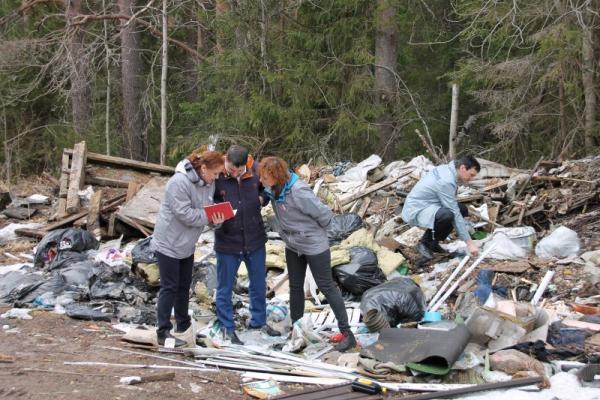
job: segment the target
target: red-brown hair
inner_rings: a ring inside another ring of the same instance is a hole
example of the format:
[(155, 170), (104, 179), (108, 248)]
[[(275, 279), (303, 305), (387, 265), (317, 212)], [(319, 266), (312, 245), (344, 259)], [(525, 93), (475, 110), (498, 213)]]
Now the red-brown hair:
[(193, 151), (187, 158), (190, 162), (196, 171), (200, 176), (201, 172), (201, 166), (204, 165), (211, 170), (224, 165), (224, 160), (222, 154), (218, 152), (212, 151), (203, 151), (203, 148), (200, 148)]
[(278, 157), (270, 156), (262, 159), (259, 165), (259, 175), (266, 174), (274, 179), (278, 186), (284, 186), (290, 177), (288, 168), (288, 164), (282, 159)]

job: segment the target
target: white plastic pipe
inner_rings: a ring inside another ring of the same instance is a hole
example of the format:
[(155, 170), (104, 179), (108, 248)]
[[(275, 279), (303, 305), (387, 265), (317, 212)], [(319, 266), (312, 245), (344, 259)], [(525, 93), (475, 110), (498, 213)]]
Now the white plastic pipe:
[(480, 256), (458, 279), (451, 287), (438, 301), (430, 310), (432, 312), (436, 311), (444, 302), (458, 287), (461, 282), (468, 276), (472, 273), (472, 272), (489, 253), (494, 249), (495, 245), (491, 244)]
[(538, 302), (552, 279), (554, 274), (555, 274), (555, 271), (548, 270), (539, 285), (531, 301), (531, 304), (535, 306)]
[(449, 286), (450, 282), (456, 277), (471, 257), (467, 254), (461, 261), (457, 267), (443, 284), (431, 300), (428, 306), (428, 311), (432, 307), (443, 293), (445, 289)]

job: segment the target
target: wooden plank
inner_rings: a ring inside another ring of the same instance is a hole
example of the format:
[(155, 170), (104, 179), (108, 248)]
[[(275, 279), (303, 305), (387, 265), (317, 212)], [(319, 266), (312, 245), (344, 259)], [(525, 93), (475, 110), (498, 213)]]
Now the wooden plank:
[(145, 237), (149, 237), (151, 235), (142, 225), (135, 221), (133, 219), (119, 213), (117, 213), (117, 218), (124, 222), (133, 227), (142, 233)]
[[(43, 230), (47, 232), (56, 229), (73, 222), (82, 217), (87, 216), (87, 210), (78, 213), (70, 216), (64, 219), (48, 225), (42, 227), (42, 231)], [(123, 202), (125, 198), (125, 195), (120, 195), (108, 201), (106, 205), (102, 207), (101, 212), (105, 212), (119, 204)]]
[[(524, 217), (530, 216), (539, 212), (545, 211), (544, 210), (544, 206), (542, 205), (528, 211), (524, 214)], [(502, 225), (507, 225), (512, 223), (518, 221), (519, 217), (519, 215), (506, 218), (502, 220)]]
[(487, 186), (479, 191), (486, 192), (495, 189), (503, 187), (508, 185), (508, 181), (503, 181)]
[(128, 188), (126, 198), (126, 202), (128, 202), (136, 195), (139, 190), (141, 186), (141, 185), (135, 182), (129, 182), (128, 184)]
[(160, 209), (160, 205), (164, 197), (165, 191), (165, 187), (169, 178), (160, 176), (157, 176), (148, 181), (137, 193), (117, 214), (123, 215), (146, 227), (153, 228)]
[[(90, 152), (86, 155), (89, 162), (115, 166), (115, 167), (128, 168), (171, 175), (175, 172), (175, 167), (167, 166), (151, 163), (112, 156), (107, 156), (102, 154)], [(73, 150), (65, 149), (65, 152), (70, 155), (73, 154)]]
[(55, 214), (56, 219), (63, 219), (68, 215), (66, 211), (66, 200), (68, 191), (69, 173), (69, 156), (63, 152), (61, 164), (61, 174), (59, 184), (59, 198), (57, 206), (57, 210)]
[(362, 218), (364, 218), (371, 202), (371, 197), (366, 197), (363, 201), (359, 210), (357, 214)]
[(474, 195), (470, 195), (457, 198), (457, 201), (461, 203), (467, 203), (483, 199), (483, 194), (472, 194)]
[[(355, 201), (347, 204), (342, 207), (342, 212), (343, 212), (347, 211), (351, 213), (354, 212), (355, 208), (356, 208), (359, 201), (358, 199)], [(358, 191), (359, 193), (365, 191), (366, 189), (372, 183), (368, 180), (367, 179), (360, 187)]]
[(597, 182), (597, 180), (595, 181), (586, 180), (573, 178), (554, 176), (534, 176), (530, 179), (535, 182), (545, 181), (552, 182), (560, 182), (564, 181), (571, 182), (577, 182), (582, 183), (593, 184)]
[(109, 218), (109, 222), (107, 234), (110, 237), (115, 237), (116, 235), (115, 224), (116, 226), (116, 213), (112, 213)]
[(11, 355), (1, 354), (0, 352), (0, 363), (12, 363), (16, 361), (16, 357)]
[(15, 230), (15, 234), (19, 235), (20, 236), (30, 237), (34, 238), (39, 239), (43, 238), (47, 231), (41, 229), (21, 228), (20, 228)]
[(127, 188), (130, 182), (121, 180), (103, 177), (86, 175), (85, 179), (85, 183), (90, 185), (110, 187), (123, 188)]
[(565, 319), (561, 321), (561, 323), (567, 326), (582, 329), (590, 330), (595, 332), (599, 332), (600, 330), (600, 324), (581, 321), (575, 320)]
[(92, 197), (89, 205), (87, 218), (86, 229), (96, 238), (100, 237), (100, 220), (99, 220), (101, 204), (103, 193), (101, 189), (95, 192)]
[(69, 186), (67, 196), (66, 210), (70, 215), (78, 212), (80, 208), (80, 201), (78, 193), (81, 189), (84, 182), (85, 174), (86, 154), (87, 152), (85, 140), (74, 145), (73, 156), (71, 164), (71, 169), (69, 179)]
[(390, 177), (380, 182), (365, 189), (346, 198), (340, 199), (340, 204), (343, 208), (343, 206), (352, 202), (367, 195), (390, 185), (394, 183), (399, 180), (399, 179), (412, 173), (413, 171), (412, 169), (402, 174), (397, 177)]

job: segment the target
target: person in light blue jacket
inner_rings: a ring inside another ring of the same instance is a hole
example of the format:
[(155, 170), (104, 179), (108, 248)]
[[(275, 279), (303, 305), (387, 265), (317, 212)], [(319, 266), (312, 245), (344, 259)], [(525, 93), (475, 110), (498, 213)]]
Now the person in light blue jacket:
[(470, 237), (468, 229), (464, 219), (468, 214), (467, 208), (458, 202), (456, 196), (459, 183), (468, 183), (477, 175), (481, 168), (479, 163), (472, 155), (468, 155), (444, 165), (437, 166), (418, 182), (408, 195), (404, 204), (401, 215), (405, 223), (427, 229), (417, 246), (418, 252), (427, 259), (431, 259), (434, 253), (445, 253), (446, 251), (439, 245), (439, 241), (445, 240), (454, 227), (459, 238), (465, 241), (469, 252), (473, 255), (478, 255), (478, 248)]

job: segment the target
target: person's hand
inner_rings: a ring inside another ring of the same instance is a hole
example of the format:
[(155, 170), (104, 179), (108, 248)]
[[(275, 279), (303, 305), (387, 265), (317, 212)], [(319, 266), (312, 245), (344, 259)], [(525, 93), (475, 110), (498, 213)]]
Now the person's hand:
[(212, 223), (216, 225), (222, 224), (225, 220), (225, 217), (223, 213), (215, 213), (213, 219)]
[(477, 256), (479, 253), (479, 249), (475, 243), (471, 240), (470, 240), (466, 242), (468, 251), (473, 256)]

